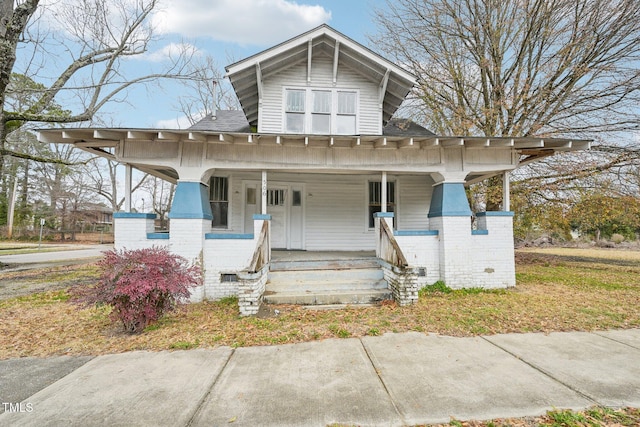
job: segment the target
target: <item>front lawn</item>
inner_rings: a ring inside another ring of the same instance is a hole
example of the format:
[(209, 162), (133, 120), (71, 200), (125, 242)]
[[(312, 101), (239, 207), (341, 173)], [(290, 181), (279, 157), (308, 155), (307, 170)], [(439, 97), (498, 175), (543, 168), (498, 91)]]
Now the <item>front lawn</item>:
[[(81, 266), (65, 268), (64, 274), (54, 268), (28, 274), (37, 276), (37, 282), (55, 281), (56, 290), (0, 300), (0, 359), (29, 356), (105, 354), (136, 350), (157, 350), (281, 344), (335, 337), (345, 338), (394, 332), (417, 331), (455, 336), (520, 332), (584, 331), (640, 327), (640, 253), (631, 251), (560, 249), (540, 250), (517, 251), (517, 287), (513, 289), (480, 292), (476, 290), (448, 292), (444, 289), (421, 292), (418, 304), (408, 307), (399, 307), (392, 303), (371, 307), (324, 311), (311, 310), (297, 306), (269, 306), (267, 317), (243, 318), (238, 316), (237, 300), (233, 299), (187, 305), (148, 328), (140, 335), (129, 335), (121, 332), (120, 325), (110, 323), (105, 308), (79, 309), (69, 303), (64, 280), (79, 281), (77, 269), (86, 275), (88, 283), (95, 279), (94, 271)], [(0, 271), (0, 288), (8, 282)], [(10, 280), (16, 285), (21, 278), (13, 276)]]

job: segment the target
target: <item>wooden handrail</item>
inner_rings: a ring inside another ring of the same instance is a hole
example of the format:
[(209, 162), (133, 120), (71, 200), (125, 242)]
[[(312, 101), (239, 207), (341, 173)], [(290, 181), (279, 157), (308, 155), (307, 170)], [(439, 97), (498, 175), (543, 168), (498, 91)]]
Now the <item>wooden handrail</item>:
[(266, 264), (271, 260), (269, 255), (270, 251), (269, 234), (269, 221), (264, 221), (254, 252), (251, 262), (249, 266), (248, 271), (254, 273), (258, 271)]
[(392, 232), (387, 223), (383, 218), (379, 218), (380, 228), (380, 257), (385, 261), (398, 267), (407, 267), (408, 263)]

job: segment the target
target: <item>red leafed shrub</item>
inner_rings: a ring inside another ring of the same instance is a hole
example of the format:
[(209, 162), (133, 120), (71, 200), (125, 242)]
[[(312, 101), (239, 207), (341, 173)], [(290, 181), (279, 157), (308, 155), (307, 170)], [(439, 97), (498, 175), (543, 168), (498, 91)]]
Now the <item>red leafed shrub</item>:
[(153, 247), (147, 249), (112, 251), (106, 252), (104, 258), (97, 263), (101, 273), (98, 283), (93, 286), (79, 286), (72, 290), (72, 301), (83, 306), (108, 305), (112, 307), (111, 318), (115, 321), (121, 321), (125, 330), (130, 333), (137, 333), (188, 298), (190, 294), (189, 288), (201, 284), (202, 278), (201, 269), (195, 265), (189, 265), (186, 259), (174, 254), (163, 248)]

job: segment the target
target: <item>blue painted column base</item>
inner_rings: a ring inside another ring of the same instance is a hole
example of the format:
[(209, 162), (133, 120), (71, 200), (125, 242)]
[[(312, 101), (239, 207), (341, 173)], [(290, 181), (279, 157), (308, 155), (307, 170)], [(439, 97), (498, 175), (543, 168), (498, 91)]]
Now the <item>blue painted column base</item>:
[(445, 182), (434, 186), (428, 216), (430, 218), (434, 217), (453, 216), (466, 216), (470, 217), (472, 214), (468, 201), (465, 189), (463, 183), (449, 183)]
[(201, 219), (212, 220), (213, 216), (209, 200), (208, 187), (202, 183), (198, 182), (179, 181), (176, 187), (174, 197), (169, 215), (169, 219)]

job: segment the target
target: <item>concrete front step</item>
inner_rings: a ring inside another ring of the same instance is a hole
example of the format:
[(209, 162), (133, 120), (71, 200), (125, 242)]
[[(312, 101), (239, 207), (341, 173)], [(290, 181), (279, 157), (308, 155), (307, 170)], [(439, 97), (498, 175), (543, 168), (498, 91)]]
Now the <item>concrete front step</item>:
[(307, 294), (313, 292), (338, 292), (348, 290), (356, 290), (360, 291), (369, 290), (384, 290), (388, 288), (387, 282), (382, 278), (372, 280), (362, 279), (352, 279), (344, 278), (341, 280), (328, 281), (298, 280), (293, 281), (281, 280), (274, 280), (270, 278), (266, 285), (266, 290), (275, 293), (296, 293)]
[(264, 302), (268, 304), (286, 304), (309, 305), (334, 305), (338, 304), (342, 305), (357, 304), (374, 304), (392, 298), (391, 290), (387, 289), (353, 290), (339, 290), (327, 291), (319, 290), (307, 293), (294, 292), (278, 293), (273, 293), (269, 291), (267, 285), (267, 290), (264, 295)]
[(270, 268), (271, 272), (278, 271), (299, 271), (322, 270), (345, 270), (379, 268), (379, 264), (376, 258), (367, 257), (365, 258), (358, 258), (326, 260), (286, 261), (282, 260), (278, 261), (271, 261)]
[(376, 259), (368, 258), (360, 259), (304, 261), (280, 261), (276, 263), (272, 262), (263, 302), (271, 304), (328, 305), (337, 304), (374, 304), (384, 300), (392, 299), (392, 295), (384, 278), (383, 272)]
[(363, 268), (344, 270), (303, 270), (281, 271), (269, 271), (269, 282), (280, 285), (301, 286), (311, 283), (316, 285), (325, 284), (332, 286), (337, 283), (350, 283), (354, 282), (375, 283), (383, 279), (383, 271), (379, 268)]

